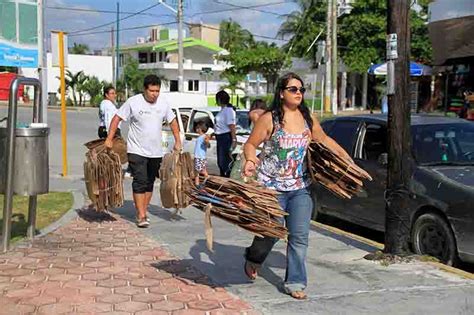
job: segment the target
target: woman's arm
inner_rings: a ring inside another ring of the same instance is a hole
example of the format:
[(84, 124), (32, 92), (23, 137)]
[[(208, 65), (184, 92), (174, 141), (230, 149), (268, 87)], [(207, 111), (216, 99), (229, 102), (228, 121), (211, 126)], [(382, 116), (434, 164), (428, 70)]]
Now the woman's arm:
[(335, 141), (325, 133), (320, 124), (318, 120), (314, 117), (313, 118), (312, 139), (317, 142), (323, 143), (324, 144), (333, 151), (337, 154), (344, 158), (348, 161), (352, 163), (352, 159), (348, 153)]

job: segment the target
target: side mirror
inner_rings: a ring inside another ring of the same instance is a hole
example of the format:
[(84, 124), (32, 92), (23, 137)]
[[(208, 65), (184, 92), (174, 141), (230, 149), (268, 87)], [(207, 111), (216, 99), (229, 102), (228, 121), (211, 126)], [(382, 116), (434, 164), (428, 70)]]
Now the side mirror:
[(378, 163), (383, 166), (389, 165), (388, 164), (388, 153), (382, 153), (378, 158)]

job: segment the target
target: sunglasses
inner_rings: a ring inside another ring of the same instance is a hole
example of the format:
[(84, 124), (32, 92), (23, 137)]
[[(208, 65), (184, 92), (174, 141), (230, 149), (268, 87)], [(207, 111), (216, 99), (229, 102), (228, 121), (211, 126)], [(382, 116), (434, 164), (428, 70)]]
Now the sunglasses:
[(297, 88), (296, 86), (288, 86), (290, 87), (285, 87), (284, 90), (286, 90), (293, 94), (295, 94), (299, 91), (302, 94), (304, 94), (306, 90), (304, 87)]

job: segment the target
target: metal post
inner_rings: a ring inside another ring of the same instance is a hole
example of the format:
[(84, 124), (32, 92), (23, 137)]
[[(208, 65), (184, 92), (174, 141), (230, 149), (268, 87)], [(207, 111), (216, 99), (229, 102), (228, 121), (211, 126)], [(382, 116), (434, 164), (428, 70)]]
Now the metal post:
[(41, 109), (39, 105), (41, 98), (41, 83), (36, 79), (19, 77), (12, 82), (10, 88), (9, 103), (7, 127), (7, 141), (6, 172), (4, 198), (2, 237), (2, 248), (3, 252), (8, 251), (11, 237), (11, 220), (13, 204), (13, 178), (15, 155), (15, 147), (16, 137), (15, 137), (17, 118), (18, 97), (18, 90), (20, 85), (31, 85), (35, 86), (35, 100), (33, 120), (42, 118), (40, 114)]
[(314, 113), (314, 109), (316, 94), (317, 76), (318, 78), (317, 72), (319, 69), (315, 72), (314, 77), (313, 86), (313, 90), (312, 107), (312, 113)]
[(41, 117), (41, 122), (47, 122), (47, 113), (48, 105), (47, 107), (48, 99), (47, 101), (48, 94), (47, 57), (46, 47), (47, 45), (45, 34), (44, 32), (45, 28), (44, 20), (45, 0), (38, 0), (37, 16), (38, 32), (38, 69), (39, 79), (43, 90), (41, 95), (41, 103), (44, 104), (40, 113), (39, 117)]
[(36, 218), (37, 200), (37, 196), (35, 195), (29, 197), (28, 218), (27, 237), (31, 240), (34, 238), (36, 229)]
[(332, 35), (331, 37), (332, 25), (331, 21), (332, 19), (332, 2), (337, 0), (328, 0), (327, 9), (327, 19), (326, 46), (326, 50), (325, 84), (324, 108), (324, 112), (330, 112), (331, 110), (331, 78), (332, 42)]
[(337, 0), (332, 0), (331, 21), (332, 26), (331, 29), (332, 40), (331, 69), (331, 85), (332, 95), (331, 99), (332, 107), (332, 113), (337, 116), (338, 110), (338, 96), (337, 89), (338, 75), (337, 40), (337, 4), (338, 6)]
[(120, 23), (119, 25), (120, 10), (120, 6), (118, 1), (117, 4), (117, 9), (116, 32), (116, 56), (115, 61), (116, 65), (115, 70), (115, 80), (118, 81), (119, 79), (119, 74), (120, 58), (119, 49), (120, 45), (119, 36), (119, 31)]
[(184, 92), (184, 76), (183, 61), (184, 57), (183, 40), (183, 2), (182, 0), (178, 0), (178, 10), (177, 14), (178, 24), (178, 91), (180, 92)]
[(366, 70), (363, 75), (363, 80), (362, 97), (362, 109), (367, 109), (367, 94), (368, 88), (368, 74)]
[(62, 142), (63, 172), (62, 176), (65, 177), (68, 175), (67, 152), (67, 123), (66, 104), (66, 100), (65, 93), (66, 95), (65, 80), (65, 76), (64, 53), (65, 48), (64, 45), (64, 33), (60, 31), (58, 35), (59, 49), (60, 76), (61, 103), (61, 122)]

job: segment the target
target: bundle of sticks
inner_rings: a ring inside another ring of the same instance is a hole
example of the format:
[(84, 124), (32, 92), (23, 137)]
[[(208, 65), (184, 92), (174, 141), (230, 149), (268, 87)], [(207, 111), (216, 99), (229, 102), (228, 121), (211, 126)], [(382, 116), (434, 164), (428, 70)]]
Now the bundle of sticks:
[(363, 180), (372, 180), (371, 176), (364, 170), (355, 164), (345, 160), (335, 153), (322, 143), (312, 142), (310, 145), (308, 153), (308, 164), (311, 176), (315, 182), (319, 183), (338, 196), (344, 198), (350, 198), (356, 193), (362, 190)]
[(209, 176), (201, 185), (197, 186), (190, 180), (186, 192), (190, 198), (192, 204), (201, 210), (238, 226), (260, 237), (267, 236), (282, 239), (286, 239), (288, 234), (286, 227), (278, 220), (288, 214), (282, 210), (277, 199), (277, 192), (265, 188), (254, 183), (244, 183), (236, 180), (214, 176)]
[(86, 154), (86, 159), (84, 163), (84, 174), (86, 187), (88, 195), (95, 207), (96, 211), (104, 211), (110, 208), (119, 207), (123, 205), (124, 198), (123, 189), (123, 177), (121, 163), (119, 155), (113, 151), (109, 150), (104, 147), (98, 147), (89, 150)]

